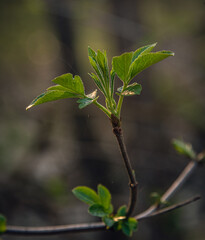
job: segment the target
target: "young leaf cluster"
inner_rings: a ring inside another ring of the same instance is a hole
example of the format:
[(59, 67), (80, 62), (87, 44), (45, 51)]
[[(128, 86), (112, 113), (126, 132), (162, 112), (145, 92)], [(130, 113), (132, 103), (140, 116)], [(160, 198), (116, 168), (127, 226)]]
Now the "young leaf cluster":
[(83, 186), (79, 186), (73, 189), (72, 191), (75, 196), (80, 200), (84, 202), (90, 206), (88, 210), (89, 213), (94, 216), (101, 217), (109, 216), (113, 211), (113, 207), (111, 203), (111, 195), (108, 189), (102, 185), (100, 183), (98, 186), (98, 192), (95, 191), (90, 188)]
[[(85, 93), (84, 86), (81, 78), (77, 75), (73, 76), (71, 73), (64, 74), (52, 80), (56, 85), (49, 87), (46, 91), (35, 98), (27, 108), (28, 109), (32, 107), (46, 102), (53, 101), (65, 98), (78, 98), (77, 103), (79, 103), (79, 108), (81, 109), (93, 103), (100, 109), (110, 118), (113, 114), (119, 119), (124, 96), (140, 95), (142, 89), (141, 85), (136, 82), (130, 84), (131, 80), (138, 74), (150, 66), (170, 56), (174, 56), (174, 53), (170, 51), (151, 52), (156, 45), (156, 43), (139, 48), (132, 52), (127, 52), (119, 56), (113, 57), (112, 62), (112, 67), (111, 72), (109, 69), (107, 56), (105, 51), (99, 51), (95, 52), (92, 48), (88, 47), (88, 55), (90, 63), (94, 70), (94, 73), (89, 74), (100, 91), (101, 91), (105, 98), (105, 106), (104, 106), (98, 102), (97, 90), (87, 95)], [(123, 84), (116, 92), (118, 100), (116, 101), (114, 96), (115, 92), (115, 78), (116, 74)]]
[[(174, 53), (170, 51), (151, 52), (156, 45), (156, 43), (139, 48), (135, 51), (125, 53), (119, 56), (113, 57), (111, 72), (109, 69), (107, 55), (105, 51), (99, 51), (95, 52), (92, 48), (88, 47), (88, 55), (90, 63), (94, 70), (94, 73), (89, 74), (98, 88), (104, 96), (105, 100), (105, 105), (100, 104), (98, 101), (97, 89), (89, 94), (85, 93), (84, 85), (81, 79), (78, 75), (73, 76), (71, 73), (64, 74), (52, 80), (56, 85), (49, 87), (46, 91), (35, 98), (27, 108), (28, 109), (32, 107), (43, 103), (66, 98), (76, 98), (80, 109), (81, 109), (93, 103), (111, 119), (113, 124), (114, 119), (119, 122), (123, 100), (127, 96), (140, 95), (142, 87), (138, 82), (131, 83), (132, 79), (145, 69), (158, 62), (170, 56), (174, 56)], [(117, 214), (113, 214), (113, 207), (111, 203), (111, 195), (108, 189), (99, 183), (97, 192), (87, 187), (83, 186), (76, 187), (73, 191), (74, 195), (79, 199), (89, 205), (88, 211), (92, 216), (101, 217), (108, 228), (113, 228), (116, 230), (122, 230), (124, 234), (131, 236), (133, 232), (137, 230), (137, 222), (135, 218), (126, 217), (127, 211), (126, 206), (122, 206), (117, 212)], [(122, 82), (122, 86), (115, 90), (115, 79), (116, 75)]]
[(128, 236), (132, 236), (133, 231), (137, 231), (137, 220), (133, 218), (126, 218), (126, 215), (127, 209), (125, 205), (119, 208), (117, 212), (117, 214), (113, 214), (113, 207), (111, 203), (111, 195), (108, 189), (104, 186), (100, 184), (99, 184), (97, 188), (97, 192), (90, 188), (85, 186), (79, 186), (73, 189), (72, 191), (75, 196), (80, 200), (84, 202), (89, 205), (89, 207), (88, 212), (92, 215), (97, 217), (101, 217), (103, 222), (105, 223), (108, 229), (112, 228), (117, 231), (122, 230), (123, 233)]

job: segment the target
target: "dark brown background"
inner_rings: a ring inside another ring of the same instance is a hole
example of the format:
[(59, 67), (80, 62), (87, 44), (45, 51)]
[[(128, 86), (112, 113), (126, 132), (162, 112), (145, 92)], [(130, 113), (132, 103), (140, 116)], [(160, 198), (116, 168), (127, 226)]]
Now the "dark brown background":
[[(16, 0), (12, 1), (0, 0), (0, 7), (0, 134), (0, 212), (7, 216), (8, 224), (32, 226), (76, 223), (97, 220), (87, 214), (87, 207), (72, 195), (71, 189), (78, 185), (85, 185), (95, 188), (99, 182), (108, 187), (113, 195), (113, 204), (117, 207), (128, 201), (128, 180), (111, 128), (109, 120), (93, 105), (79, 111), (75, 100), (65, 100), (45, 104), (27, 111), (25, 109), (32, 99), (51, 85), (51, 80), (61, 74), (68, 72), (82, 76), (88, 94), (96, 88), (87, 73), (91, 71), (87, 56), (87, 46), (107, 51), (110, 62), (112, 56), (135, 49), (144, 45), (159, 42), (155, 50), (173, 50), (176, 55), (144, 71), (135, 79), (144, 87), (141, 96), (125, 98), (122, 116), (125, 138), (132, 163), (135, 169), (139, 185), (138, 203), (136, 212), (140, 212), (150, 205), (150, 193), (154, 191), (163, 192), (187, 164), (188, 160), (176, 154), (170, 143), (172, 138), (180, 138), (192, 143), (197, 152), (204, 149), (205, 135), (205, 83), (204, 79), (205, 49), (205, 30), (204, 26), (205, 8), (204, 1), (198, 0), (165, 1), (161, 0), (154, 1), (148, 0), (141, 1), (101, 0), (73, 0), (69, 1), (47, 0)], [(131, 239), (150, 240), (172, 239), (179, 240), (204, 240), (205, 209), (204, 198), (198, 202), (169, 214), (141, 222), (138, 231)], [(205, 169), (201, 168), (197, 170), (171, 202), (182, 201), (194, 195), (199, 194), (205, 197), (204, 182)], [(121, 233), (98, 232), (50, 237), (48, 239), (126, 239)], [(6, 236), (5, 240), (22, 239), (16, 237)], [(47, 239), (43, 237), (27, 239)], [(120, 80), (116, 85), (120, 86)]]

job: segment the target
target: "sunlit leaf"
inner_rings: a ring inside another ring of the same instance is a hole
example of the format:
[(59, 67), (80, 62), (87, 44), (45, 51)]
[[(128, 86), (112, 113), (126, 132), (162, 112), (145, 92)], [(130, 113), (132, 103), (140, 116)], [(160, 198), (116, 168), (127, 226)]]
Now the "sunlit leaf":
[(106, 51), (102, 52), (99, 50), (97, 51), (97, 55), (96, 59), (99, 66), (101, 70), (101, 71), (103, 74), (104, 81), (107, 88), (108, 88), (109, 84), (109, 74), (108, 63), (106, 53)]
[(111, 97), (113, 95), (114, 91), (114, 82), (115, 76), (116, 74), (114, 70), (112, 69), (110, 73), (111, 79), (111, 85), (110, 83), (111, 90)]
[(79, 103), (79, 108), (81, 109), (89, 105), (98, 98), (96, 97), (97, 93), (97, 90), (95, 90), (95, 91), (88, 95), (85, 95), (87, 96), (78, 100), (77, 99), (77, 103)]
[(57, 84), (48, 88), (46, 92), (43, 93), (36, 97), (26, 109), (28, 109), (34, 106), (44, 103), (61, 99), (68, 98), (81, 98), (85, 96), (84, 90), (84, 86), (80, 77), (76, 75), (76, 76), (73, 77), (73, 75), (69, 73), (68, 74), (64, 74), (58, 77), (53, 80), (51, 80)]
[(170, 56), (173, 56), (174, 54), (173, 52), (169, 51), (159, 51), (161, 52), (149, 53), (143, 54), (138, 57), (134, 60), (130, 66), (128, 75), (128, 79), (127, 83), (129, 83), (134, 77), (145, 69), (156, 63), (157, 63)]
[(120, 91), (121, 95), (126, 96), (140, 95), (142, 88), (142, 86), (141, 85), (137, 83), (132, 83), (134, 84), (128, 85), (123, 91), (123, 87), (121, 87), (117, 89), (119, 93)]
[(26, 108), (27, 110), (34, 106), (44, 103), (54, 101), (61, 99), (70, 98), (77, 98), (82, 96), (70, 92), (57, 90), (50, 90), (41, 94), (32, 101), (30, 105)]
[(92, 73), (90, 74), (89, 74), (93, 79), (96, 85), (102, 93), (106, 96), (106, 93), (104, 87), (99, 79), (99, 78), (96, 74)]
[(68, 91), (68, 89), (67, 88), (60, 85), (54, 85), (46, 89), (46, 91), (56, 90), (63, 91)]
[(144, 46), (138, 49), (133, 53), (132, 62), (138, 57), (143, 54), (151, 52), (154, 47), (155, 47), (157, 43), (155, 43), (150, 45)]
[(128, 52), (130, 53), (125, 53), (119, 56), (115, 57), (113, 57), (112, 64), (113, 70), (121, 80), (125, 83), (127, 82), (128, 78), (128, 74), (130, 65), (132, 60), (133, 54), (133, 52)]
[(85, 95), (84, 94), (84, 87), (83, 83), (81, 79), (78, 75), (73, 76), (71, 73), (66, 73), (68, 74), (64, 74), (52, 80), (53, 82), (62, 86), (68, 89), (66, 90), (77, 94)]
[(96, 59), (96, 55), (97, 55), (94, 50), (90, 47), (88, 47), (88, 56), (94, 59)]

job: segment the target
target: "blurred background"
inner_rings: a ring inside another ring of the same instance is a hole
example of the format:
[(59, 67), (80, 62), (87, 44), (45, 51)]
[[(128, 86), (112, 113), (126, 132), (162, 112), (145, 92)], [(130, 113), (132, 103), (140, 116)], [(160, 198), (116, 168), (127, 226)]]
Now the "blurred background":
[[(138, 75), (136, 79), (142, 85), (143, 89), (141, 96), (127, 97), (124, 102), (122, 117), (125, 140), (139, 185), (138, 203), (136, 213), (143, 211), (151, 204), (150, 193), (156, 191), (162, 194), (188, 163), (188, 159), (177, 155), (171, 145), (172, 138), (179, 138), (192, 143), (196, 151), (203, 151), (205, 143), (205, 80), (204, 76), (205, 58), (205, 2), (201, 0), (162, 1), (102, 0), (34, 0), (0, 0), (0, 7), (0, 157), (0, 212), (7, 217), (9, 225), (41, 226), (60, 224), (91, 222), (98, 220), (88, 215), (87, 206), (76, 199), (70, 191), (77, 185), (85, 185), (96, 189), (97, 184), (101, 183), (109, 188), (113, 196), (112, 202), (116, 208), (126, 203), (129, 195), (128, 180), (109, 121), (94, 105), (80, 111), (75, 99), (58, 101), (41, 105), (28, 111), (24, 110), (33, 99), (51, 85), (51, 80), (61, 74), (69, 72), (80, 75), (84, 82), (87, 94), (96, 88), (88, 74), (92, 70), (88, 62), (87, 47), (90, 46), (94, 49), (106, 50), (110, 63), (112, 56), (136, 49), (147, 44), (159, 42), (155, 50), (172, 50), (176, 55), (157, 64)], [(205, 230), (205, 191), (204, 168), (198, 168), (191, 177), (171, 201), (173, 203), (184, 200), (198, 194), (202, 196), (202, 200), (180, 210), (140, 222), (138, 232), (134, 233), (132, 239), (151, 240), (171, 239), (180, 240), (205, 240)], [(34, 239), (128, 239), (120, 233), (106, 232), (87, 233), (45, 237), (27, 238)], [(3, 236), (2, 239), (21, 239), (14, 236)], [(119, 79), (116, 85), (120, 86)]]

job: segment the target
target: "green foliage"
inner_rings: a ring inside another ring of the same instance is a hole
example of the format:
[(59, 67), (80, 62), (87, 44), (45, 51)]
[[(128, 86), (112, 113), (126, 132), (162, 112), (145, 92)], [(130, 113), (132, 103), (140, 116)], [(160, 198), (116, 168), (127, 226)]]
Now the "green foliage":
[(137, 231), (138, 223), (138, 221), (134, 218), (128, 217), (130, 218), (126, 218), (127, 207), (124, 205), (118, 209), (117, 213), (113, 218), (115, 222), (113, 226), (114, 229), (118, 231), (121, 230), (122, 230), (123, 233), (128, 236), (132, 236), (133, 232), (136, 231)]
[(188, 143), (186, 143), (183, 141), (176, 139), (175, 138), (172, 142), (172, 143), (174, 147), (177, 152), (188, 157), (192, 159), (195, 159), (196, 158), (196, 154), (192, 147), (192, 145)]
[(149, 45), (138, 49), (134, 52), (125, 53), (118, 57), (114, 57), (112, 62), (113, 68), (116, 73), (125, 85), (129, 84), (130, 81), (138, 74), (145, 69), (154, 64), (170, 56), (174, 56), (173, 52), (169, 51), (163, 51), (152, 53), (149, 52), (156, 46), (156, 42), (155, 44)]
[[(95, 72), (89, 74), (100, 91), (101, 91), (105, 98), (105, 106), (104, 106), (97, 102), (98, 97), (97, 94), (97, 90), (86, 96), (83, 83), (79, 76), (74, 76), (70, 73), (64, 74), (54, 79), (53, 82), (57, 84), (48, 88), (45, 92), (36, 97), (27, 108), (28, 109), (32, 107), (43, 103), (66, 98), (78, 98), (77, 103), (79, 103), (79, 108), (81, 109), (93, 103), (100, 109), (110, 118), (113, 113), (120, 120), (120, 114), (123, 101), (123, 97), (128, 96), (139, 95), (142, 89), (141, 85), (135, 82), (136, 83), (129, 84), (132, 79), (143, 70), (156, 63), (170, 56), (174, 56), (174, 53), (170, 51), (151, 52), (156, 45), (156, 43), (139, 48), (133, 52), (125, 53), (119, 56), (113, 57), (112, 62), (112, 67), (111, 71), (109, 70), (107, 56), (106, 52), (98, 50), (96, 53), (92, 48), (88, 47), (88, 55), (90, 63)], [(114, 95), (114, 84), (116, 74), (123, 83), (122, 87), (118, 88), (116, 93), (119, 98), (117, 104)]]
[(98, 193), (101, 203), (104, 207), (105, 209), (109, 209), (111, 202), (111, 195), (108, 189), (102, 185), (100, 183), (98, 186)]
[(100, 199), (96, 192), (90, 188), (89, 188), (85, 186), (79, 186), (75, 188), (72, 191), (75, 196), (80, 200), (86, 203), (87, 204), (91, 205), (100, 203)]
[(123, 90), (123, 87), (118, 88), (117, 91), (121, 93), (121, 95), (125, 96), (140, 95), (142, 88), (142, 86), (141, 85), (137, 83), (132, 83), (134, 84), (129, 85), (125, 88)]
[(113, 57), (112, 63), (113, 69), (116, 73), (119, 78), (124, 82), (122, 83), (127, 83), (129, 78), (128, 75), (130, 66), (132, 62), (133, 52), (129, 52), (131, 53), (125, 53), (120, 56), (116, 57)]
[(32, 107), (43, 103), (57, 100), (67, 98), (79, 98), (78, 103), (80, 103), (79, 106), (80, 109), (90, 104), (98, 98), (96, 98), (97, 90), (96, 90), (92, 93), (88, 95), (85, 95), (84, 86), (82, 81), (80, 77), (76, 75), (76, 76), (73, 77), (73, 75), (69, 73), (68, 74), (64, 74), (52, 80), (53, 82), (57, 84), (48, 88), (45, 92), (36, 97), (27, 108), (28, 109)]
[[(107, 56), (106, 52), (98, 50), (96, 53), (92, 48), (88, 47), (88, 55), (90, 63), (93, 68), (95, 73), (91, 73), (89, 74), (100, 91), (101, 91), (105, 98), (105, 107), (98, 102), (97, 90), (96, 90), (86, 96), (83, 83), (80, 77), (76, 75), (74, 76), (70, 73), (64, 74), (54, 79), (53, 81), (56, 85), (49, 87), (46, 91), (35, 98), (27, 108), (27, 109), (40, 104), (65, 98), (78, 98), (79, 108), (81, 109), (93, 103), (110, 118), (113, 117), (119, 122), (123, 100), (123, 98), (127, 96), (140, 95), (142, 88), (142, 86), (136, 82), (130, 84), (131, 80), (138, 74), (150, 66), (170, 56), (174, 56), (174, 53), (170, 51), (151, 52), (156, 45), (156, 43), (139, 48), (133, 52), (125, 53), (119, 56), (113, 57), (112, 62), (112, 67), (111, 71), (109, 70)], [(113, 213), (113, 207), (111, 201), (111, 195), (108, 189), (99, 183), (97, 192), (85, 186), (78, 186), (72, 190), (73, 194), (80, 200), (89, 205), (88, 212), (94, 216), (101, 217), (107, 228), (113, 228), (118, 231), (121, 230), (126, 236), (132, 236), (132, 233), (137, 230), (137, 220), (126, 216), (127, 212), (127, 207), (124, 205), (119, 208), (116, 214)], [(115, 75), (117, 75), (124, 85), (117, 89), (118, 103), (114, 98)]]
[(0, 234), (5, 232), (6, 230), (6, 219), (1, 213), (0, 215)]
[(89, 209), (89, 213), (94, 216), (100, 217), (104, 217), (107, 216), (112, 213), (113, 209), (113, 207), (111, 206), (108, 208), (106, 208), (102, 205), (104, 204), (95, 204), (91, 205)]
[(133, 232), (137, 230), (138, 224), (137, 220), (134, 218), (130, 218), (123, 220), (121, 224), (122, 232), (126, 235), (131, 237), (133, 233)]
[(106, 224), (107, 228), (108, 229), (113, 227), (116, 231), (122, 230), (123, 233), (128, 236), (132, 236), (132, 233), (137, 230), (137, 220), (133, 218), (128, 218), (126, 217), (127, 207), (124, 205), (119, 208), (117, 212), (117, 214), (113, 214), (113, 207), (111, 203), (111, 195), (108, 189), (104, 186), (100, 184), (99, 184), (97, 188), (98, 190), (97, 192), (92, 189), (85, 186), (81, 186), (77, 187), (72, 190), (73, 194), (80, 200), (84, 202), (89, 205), (89, 207), (88, 211), (91, 215), (102, 218), (102, 221)]
[(118, 217), (122, 216), (126, 216), (127, 209), (126, 205), (124, 205), (120, 207), (117, 212), (117, 216), (120, 216)]
[(77, 99), (77, 103), (79, 103), (79, 108), (81, 109), (87, 106), (92, 103), (96, 100), (97, 100), (98, 97), (96, 97), (97, 93), (97, 90), (95, 90), (95, 91), (89, 94), (85, 97), (78, 100)]
[(80, 200), (90, 205), (89, 209), (89, 213), (94, 216), (100, 217), (104, 217), (107, 216), (113, 212), (113, 207), (111, 203), (111, 195), (108, 189), (102, 185), (100, 183), (98, 186), (98, 193), (97, 193), (93, 190), (92, 189), (85, 186), (81, 186), (77, 187), (72, 190), (73, 194)]

